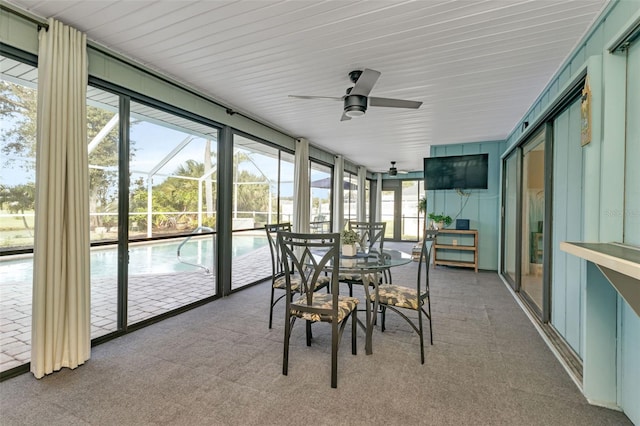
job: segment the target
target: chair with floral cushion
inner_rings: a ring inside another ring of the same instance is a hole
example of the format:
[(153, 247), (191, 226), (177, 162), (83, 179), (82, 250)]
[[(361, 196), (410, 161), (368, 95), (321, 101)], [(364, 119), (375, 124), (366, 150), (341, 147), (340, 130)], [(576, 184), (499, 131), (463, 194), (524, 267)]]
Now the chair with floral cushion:
[[(358, 298), (339, 295), (338, 266), (339, 262), (340, 234), (304, 234), (280, 231), (278, 235), (278, 245), (284, 260), (286, 287), (286, 306), (283, 363), (283, 374), (288, 375), (289, 345), (293, 327), (297, 318), (306, 321), (306, 332), (307, 346), (311, 346), (311, 322), (326, 322), (331, 325), (332, 349), (331, 388), (337, 388), (337, 356), (339, 343), (348, 319), (352, 317), (352, 354), (357, 354), (356, 335)], [(326, 272), (329, 274), (331, 293), (315, 292), (318, 281)], [(294, 273), (299, 279), (298, 291), (294, 290)], [(299, 297), (294, 299), (295, 293), (299, 293)]]
[[(375, 251), (382, 253), (386, 223), (384, 222), (349, 222), (349, 229), (354, 230), (359, 236), (359, 244), (362, 249), (371, 252)], [(349, 295), (353, 297), (353, 284), (362, 285), (362, 278), (360, 274), (341, 274), (339, 278), (341, 282), (347, 283), (349, 290)], [(381, 271), (386, 283), (391, 281), (390, 272), (388, 269)]]
[[(383, 284), (378, 286), (378, 299), (381, 310), (381, 328), (384, 333), (385, 329), (386, 310), (389, 309), (397, 313), (408, 322), (420, 338), (421, 361), (422, 365), (424, 362), (423, 315), (429, 322), (430, 342), (433, 346), (429, 283), (429, 270), (430, 252), (434, 239), (434, 235), (426, 235), (422, 242), (421, 255), (419, 262), (416, 284), (410, 287), (392, 284)], [(402, 312), (404, 309), (416, 311), (418, 315), (417, 324)], [(370, 297), (372, 304), (375, 299), (375, 294), (372, 294)]]
[[(280, 290), (284, 291), (286, 288), (285, 271), (281, 256), (281, 252), (277, 246), (277, 232), (282, 231), (290, 232), (292, 228), (291, 223), (281, 223), (277, 224), (266, 224), (265, 228), (271, 254), (272, 270), (270, 307), (269, 324), (269, 329), (272, 329), (273, 311), (274, 307), (286, 294), (285, 292), (276, 299), (275, 296), (275, 291)], [(329, 277), (320, 277), (318, 281), (316, 290), (325, 287), (328, 289)], [(297, 292), (299, 285), (299, 278), (294, 276), (292, 279), (292, 284), (293, 292)]]

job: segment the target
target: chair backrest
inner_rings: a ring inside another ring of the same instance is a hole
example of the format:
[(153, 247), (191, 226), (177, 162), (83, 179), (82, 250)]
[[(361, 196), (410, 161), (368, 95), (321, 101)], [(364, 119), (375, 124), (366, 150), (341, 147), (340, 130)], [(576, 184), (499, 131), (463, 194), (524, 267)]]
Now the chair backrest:
[[(323, 310), (328, 310), (337, 312), (339, 288), (338, 284), (340, 233), (320, 234), (315, 234), (284, 232), (278, 232), (278, 247), (282, 253), (282, 259), (287, 259), (284, 263), (287, 283), (287, 294), (291, 294), (291, 276), (295, 272), (300, 281), (298, 292), (305, 297), (308, 305), (312, 305), (314, 295), (317, 281), (320, 276), (330, 271), (331, 285), (331, 292), (333, 296), (333, 306)], [(291, 297), (287, 297), (287, 309), (290, 309), (290, 303)]]
[(429, 296), (429, 269), (431, 248), (435, 242), (435, 238), (438, 232), (429, 230), (426, 232), (422, 242), (417, 278), (417, 287), (416, 287), (418, 295)]
[(279, 223), (277, 224), (266, 224), (265, 228), (271, 254), (272, 264), (272, 274), (274, 278), (276, 278), (284, 274), (285, 271), (281, 256), (281, 252), (278, 248), (277, 243), (277, 233), (281, 231), (290, 232), (292, 228), (291, 223)]
[(386, 222), (349, 222), (349, 229), (356, 231), (360, 237), (360, 241), (359, 243), (362, 248), (367, 248), (370, 250), (377, 250), (381, 252), (383, 248), (384, 238), (386, 227)]

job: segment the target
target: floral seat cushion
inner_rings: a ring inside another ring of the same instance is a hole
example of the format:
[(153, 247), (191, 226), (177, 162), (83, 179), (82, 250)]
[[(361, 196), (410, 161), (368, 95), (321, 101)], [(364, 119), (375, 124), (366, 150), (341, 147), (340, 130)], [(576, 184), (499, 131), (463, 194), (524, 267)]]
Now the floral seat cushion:
[[(322, 321), (330, 321), (329, 317), (323, 314), (307, 312), (296, 309), (296, 305), (308, 307), (307, 301), (305, 296), (303, 296), (292, 303), (291, 314), (303, 319), (315, 322)], [(357, 298), (338, 295), (338, 322), (342, 322), (345, 317), (351, 312), (355, 310), (359, 301)], [(333, 294), (315, 293), (313, 299), (313, 304), (310, 306), (317, 309), (331, 309), (333, 301)]]
[[(281, 276), (276, 278), (273, 284), (274, 288), (282, 289), (286, 289), (286, 276)], [(330, 282), (330, 277), (326, 276), (320, 276), (317, 280), (315, 285), (315, 289), (322, 288)], [(291, 283), (292, 291), (296, 292), (299, 289), (301, 282), (299, 277), (291, 277)]]
[[(406, 308), (414, 310), (418, 310), (420, 305), (416, 289), (390, 284), (383, 284), (378, 287), (378, 291), (379, 303), (399, 307)], [(371, 301), (375, 301), (375, 294), (370, 295)]]
[[(274, 280), (273, 285), (274, 288), (282, 289), (286, 289), (286, 278), (283, 274), (283, 276), (278, 277)], [(292, 277), (291, 280), (291, 285), (292, 291), (297, 291), (300, 285), (300, 279), (297, 277)]]

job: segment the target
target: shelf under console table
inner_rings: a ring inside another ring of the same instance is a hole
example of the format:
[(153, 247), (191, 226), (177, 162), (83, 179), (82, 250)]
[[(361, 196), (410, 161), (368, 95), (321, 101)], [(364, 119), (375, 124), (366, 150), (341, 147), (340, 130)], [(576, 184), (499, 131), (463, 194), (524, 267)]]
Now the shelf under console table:
[[(433, 246), (433, 265), (434, 269), (438, 265), (465, 267), (473, 268), (477, 274), (478, 270), (478, 230), (439, 229), (435, 242)], [(474, 260), (454, 259), (443, 257), (443, 255), (454, 253), (460, 254), (467, 253)]]

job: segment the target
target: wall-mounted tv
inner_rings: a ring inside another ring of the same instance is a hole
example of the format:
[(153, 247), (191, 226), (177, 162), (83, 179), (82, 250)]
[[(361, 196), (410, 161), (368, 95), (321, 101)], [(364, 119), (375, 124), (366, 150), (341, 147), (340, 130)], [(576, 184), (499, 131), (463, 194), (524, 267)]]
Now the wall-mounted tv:
[(424, 167), (425, 189), (430, 190), (459, 189), (488, 189), (488, 153), (480, 154), (424, 158)]

